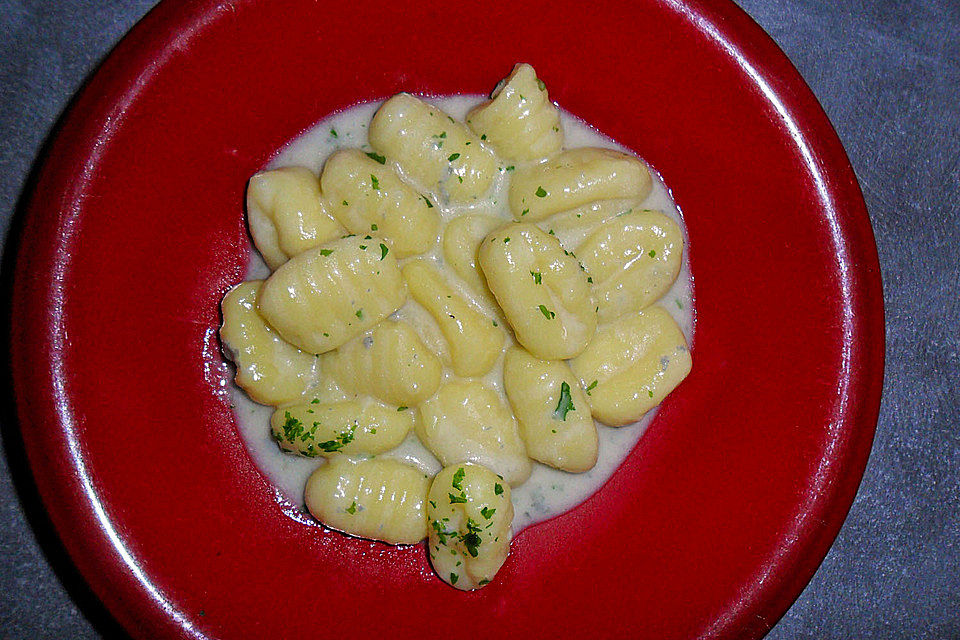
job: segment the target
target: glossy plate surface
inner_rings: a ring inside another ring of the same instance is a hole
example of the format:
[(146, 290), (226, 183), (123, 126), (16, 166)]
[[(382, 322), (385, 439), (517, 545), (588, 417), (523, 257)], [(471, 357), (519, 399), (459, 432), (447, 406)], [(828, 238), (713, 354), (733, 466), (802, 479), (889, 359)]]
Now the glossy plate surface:
[[(114, 615), (136, 638), (417, 637), (463, 630), (477, 637), (759, 637), (782, 615), (814, 571), (837, 533), (857, 488), (872, 441), (882, 380), (883, 312), (876, 250), (859, 187), (838, 139), (813, 95), (774, 43), (733, 4), (648, 0), (626, 3), (478, 3), (285, 2), (197, 2), (163, 2), (128, 35), (80, 94), (51, 147), (31, 201), (18, 256), (14, 301), (13, 362), (22, 429), (39, 489), (72, 558)], [(324, 531), (286, 517), (235, 431), (217, 337), (219, 299), (243, 274), (248, 246), (242, 210), (245, 181), (286, 141), (331, 112), (403, 90), (438, 94), (488, 91), (519, 59), (534, 64), (558, 103), (641, 154), (664, 176), (687, 220), (697, 311), (693, 373), (668, 400), (638, 447), (604, 488), (576, 510), (523, 532), (495, 583), (475, 594), (456, 592), (433, 577), (423, 547), (397, 549)]]

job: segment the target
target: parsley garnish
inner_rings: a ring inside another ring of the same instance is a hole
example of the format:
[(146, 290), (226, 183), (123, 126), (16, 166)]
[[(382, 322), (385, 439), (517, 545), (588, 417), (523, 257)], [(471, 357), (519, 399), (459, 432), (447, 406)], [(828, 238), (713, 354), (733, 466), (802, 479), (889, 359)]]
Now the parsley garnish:
[(503, 494), (503, 488), (501, 484), (499, 483), (495, 483), (494, 490), (496, 495), (499, 495)]
[(542, 276), (540, 272), (529, 271), (534, 280), (535, 284), (540, 285), (542, 282)]
[(481, 515), (487, 520), (491, 519), (497, 509), (485, 507), (481, 509)]
[(352, 515), (356, 513), (357, 507), (356, 501), (353, 501), (350, 507), (346, 508), (346, 512), (351, 514)]
[(521, 213), (521, 216), (525, 216), (528, 212), (529, 214), (529, 208), (525, 208)]
[(347, 200), (343, 200), (342, 203), (343, 206), (349, 206), (349, 202)]
[(374, 152), (365, 153), (368, 157), (382, 165), (384, 165), (386, 160), (385, 156), (380, 155)]
[(378, 229), (378, 225), (374, 223), (375, 224), (371, 224), (371, 231), (377, 231)]
[(505, 237), (504, 239), (504, 243), (509, 243), (510, 239), (510, 237)]
[(560, 399), (554, 413), (554, 417), (565, 421), (567, 413), (570, 411), (575, 411), (570, 394), (570, 388), (567, 382), (563, 381), (561, 385)]
[(450, 504), (466, 503), (468, 499), (464, 496), (457, 496), (452, 493), (448, 493)]
[(656, 252), (655, 250), (651, 250), (648, 255), (649, 255), (649, 257), (653, 258), (656, 256)]
[(317, 447), (323, 451), (329, 453), (340, 451), (346, 445), (353, 441), (357, 426), (355, 423), (351, 428), (338, 434), (334, 440), (317, 443)]
[(535, 193), (536, 196), (542, 198), (546, 196), (547, 195), (547, 191), (541, 186), (539, 186)]
[(540, 304), (539, 307), (540, 312), (548, 319), (554, 319), (555, 313), (546, 308), (544, 304)]
[(465, 476), (465, 471), (463, 467), (460, 467), (454, 474), (452, 481), (452, 486), (459, 491), (463, 491), (462, 482)]
[(588, 276), (587, 278), (587, 282), (592, 284), (593, 282), (593, 280), (591, 276)]
[(425, 202), (428, 208), (433, 208), (433, 205), (429, 199), (425, 196), (422, 196), (421, 194), (421, 196)]
[(452, 162), (460, 157), (460, 153), (454, 153), (449, 156), (448, 157), (448, 162)]
[(336, 130), (333, 128), (331, 128), (330, 131), (330, 135), (334, 138), (338, 138), (338, 134)]
[(482, 134), (480, 138), (481, 141), (485, 141), (487, 138), (486, 134)]
[(473, 521), (472, 518), (468, 518), (467, 527), (468, 533), (460, 537), (460, 541), (464, 544), (469, 554), (474, 558), (478, 557), (478, 548), (482, 542), (479, 533), (482, 531), (478, 524)]
[(515, 168), (514, 164), (506, 167), (505, 171), (513, 171)]
[(363, 311), (362, 308), (356, 311), (355, 314), (358, 319), (362, 319), (363, 315)]
[(381, 256), (381, 261), (385, 258), (388, 253), (388, 248), (385, 244), (381, 243), (380, 242)]
[(313, 398), (315, 399), (311, 400), (311, 404), (319, 404), (320, 402), (318, 398)]
[(379, 182), (378, 178), (374, 175), (372, 173), (370, 176), (373, 189), (379, 191)]
[(450, 580), (452, 585), (456, 584), (458, 580), (458, 575), (455, 573), (451, 573), (450, 576)]
[(319, 253), (323, 256), (328, 256), (332, 254), (334, 250), (330, 249), (321, 249)]
[(590, 384), (586, 389), (586, 391), (587, 395), (591, 395), (591, 391), (595, 388), (596, 388), (598, 384), (598, 380), (593, 380)]
[(406, 406), (399, 406), (397, 409), (398, 412), (401, 412), (406, 410), (409, 408)]

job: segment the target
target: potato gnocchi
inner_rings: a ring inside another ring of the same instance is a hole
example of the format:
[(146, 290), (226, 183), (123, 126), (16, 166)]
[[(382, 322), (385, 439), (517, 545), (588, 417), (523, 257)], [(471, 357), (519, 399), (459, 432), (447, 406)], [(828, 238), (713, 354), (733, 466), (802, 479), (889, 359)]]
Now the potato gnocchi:
[(236, 365), (235, 411), (250, 452), (287, 498), (332, 530), (391, 544), (426, 543), (429, 560), (440, 579), (459, 590), (479, 589), (490, 583), (507, 560), (512, 537), (525, 526), (572, 508), (599, 488), (631, 450), (659, 404), (689, 373), (692, 314), (682, 221), (662, 182), (638, 157), (610, 142), (551, 102), (547, 86), (530, 64), (518, 64), (486, 100), (470, 96), (425, 99), (401, 93), (381, 104), (365, 103), (322, 121), (251, 178), (247, 192), (248, 225), (265, 266), (252, 266), (248, 279), (223, 296), (221, 338), (225, 353)]

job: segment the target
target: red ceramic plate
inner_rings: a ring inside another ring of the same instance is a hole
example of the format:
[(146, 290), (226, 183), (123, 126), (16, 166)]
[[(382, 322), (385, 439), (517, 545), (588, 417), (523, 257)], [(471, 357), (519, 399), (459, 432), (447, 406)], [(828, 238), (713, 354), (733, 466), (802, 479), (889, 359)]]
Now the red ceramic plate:
[[(871, 445), (880, 396), (884, 334), (878, 262), (864, 203), (844, 151), (814, 96), (776, 45), (734, 4), (714, 2), (528, 3), (242, 2), (163, 2), (126, 37), (80, 94), (52, 145), (33, 195), (17, 260), (12, 360), (24, 438), (42, 496), (71, 556), (112, 613), (137, 638), (419, 637), (468, 629), (472, 637), (759, 637), (781, 616), (814, 572), (841, 525), (855, 492)], [(249, 247), (242, 214), (245, 180), (285, 142), (332, 111), (403, 90), (438, 94), (487, 91), (520, 59), (534, 64), (559, 103), (639, 153), (664, 175), (686, 217), (697, 310), (693, 373), (668, 400), (641, 442), (603, 489), (578, 508), (521, 534), (496, 582), (478, 593), (458, 593), (433, 577), (422, 548), (395, 548), (330, 533), (287, 517), (243, 447), (228, 404), (217, 336), (219, 298), (242, 277)]]

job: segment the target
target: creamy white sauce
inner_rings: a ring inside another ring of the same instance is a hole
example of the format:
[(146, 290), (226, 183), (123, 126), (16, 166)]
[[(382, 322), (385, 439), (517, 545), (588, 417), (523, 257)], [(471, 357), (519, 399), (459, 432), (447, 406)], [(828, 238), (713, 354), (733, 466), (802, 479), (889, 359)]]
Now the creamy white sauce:
[[(512, 526), (516, 533), (533, 524), (566, 512), (600, 489), (634, 447), (656, 413), (655, 408), (633, 425), (615, 428), (597, 423), (599, 434), (599, 452), (597, 464), (588, 472), (577, 474), (560, 471), (534, 461), (531, 479), (511, 491), (516, 515)], [(302, 508), (304, 487), (308, 476), (324, 462), (283, 453), (270, 436), (269, 420), (274, 408), (255, 404), (236, 385), (231, 385), (231, 394), (239, 428), (254, 461), (278, 490), (278, 498)], [(327, 157), (339, 148), (359, 148), (370, 151), (367, 141), (367, 127), (380, 102), (361, 104), (326, 118), (294, 140), (269, 163), (268, 168), (304, 166), (319, 174)], [(681, 271), (672, 288), (658, 301), (677, 321), (689, 343), (692, 337), (693, 321), (690, 274), (687, 253), (684, 249)], [(480, 211), (503, 218), (505, 222), (512, 220), (506, 197), (510, 172), (502, 171), (486, 201), (455, 209), (443, 207), (438, 196), (433, 198), (445, 221), (468, 211)], [(566, 148), (589, 146), (632, 152), (606, 137), (589, 125), (561, 109), (561, 116)], [(402, 445), (384, 456), (401, 459), (419, 467), (431, 475), (438, 473), (442, 466), (411, 432)], [(680, 223), (686, 248), (687, 235), (680, 213), (660, 176), (651, 169), (653, 189), (640, 208), (659, 210)], [(462, 122), (470, 109), (484, 100), (485, 96), (430, 97), (426, 99)], [(433, 323), (428, 314), (410, 301), (394, 315), (416, 326)], [(271, 273), (252, 246), (246, 279), (264, 279)], [(508, 403), (502, 388), (502, 359), (484, 379)], [(440, 242), (426, 257), (433, 258), (450, 277), (452, 271), (444, 267)], [(483, 310), (489, 309), (465, 285), (459, 291)]]

